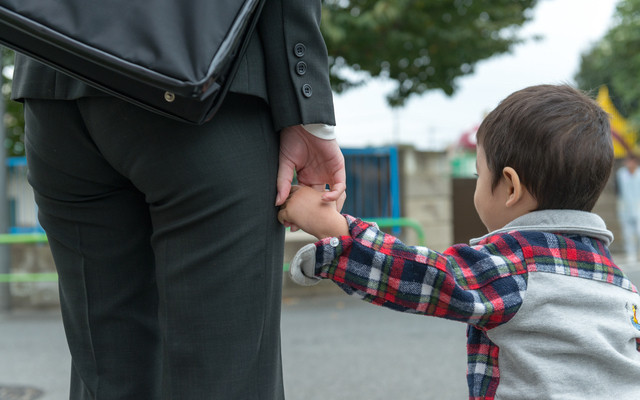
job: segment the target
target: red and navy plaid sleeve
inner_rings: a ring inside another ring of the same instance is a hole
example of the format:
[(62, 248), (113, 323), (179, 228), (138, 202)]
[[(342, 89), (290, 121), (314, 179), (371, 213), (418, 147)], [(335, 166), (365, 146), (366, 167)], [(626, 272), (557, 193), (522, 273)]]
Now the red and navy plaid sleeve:
[(358, 295), (369, 302), (396, 310), (440, 317), (464, 322), (482, 329), (489, 329), (504, 323), (511, 319), (519, 309), (526, 286), (527, 271), (520, 245), (511, 236), (496, 237), (495, 241), (479, 246), (456, 245), (441, 253), (422, 247), (407, 246), (395, 237), (384, 233), (366, 222), (347, 216), (350, 225), (351, 237), (343, 237), (338, 241), (328, 238), (316, 244), (316, 275), (337, 282), (346, 293)]
[(358, 219), (346, 215), (352, 235), (339, 238), (329, 238), (316, 243), (316, 275), (334, 281), (348, 293), (360, 296), (366, 301), (400, 311), (430, 315), (469, 323), (467, 347), (468, 359), (467, 376), (470, 400), (493, 399), (499, 383), (498, 348), (487, 336), (486, 331), (509, 321), (517, 312), (522, 304), (529, 272), (543, 272), (574, 276), (610, 283), (637, 293), (636, 288), (613, 263), (605, 245), (596, 239), (577, 235), (559, 235), (541, 232), (511, 232), (492, 235), (484, 239), (478, 246), (456, 245), (441, 253), (422, 247), (407, 246), (397, 239)]

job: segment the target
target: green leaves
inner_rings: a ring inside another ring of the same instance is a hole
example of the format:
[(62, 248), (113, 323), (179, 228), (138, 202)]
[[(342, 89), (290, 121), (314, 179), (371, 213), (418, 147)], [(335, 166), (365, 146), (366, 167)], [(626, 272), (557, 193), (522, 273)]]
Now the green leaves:
[(613, 25), (601, 40), (596, 43), (586, 52), (582, 56), (580, 69), (575, 78), (579, 87), (584, 90), (593, 90), (602, 85), (607, 85), (612, 99), (618, 109), (636, 128), (640, 127), (640, 84), (638, 84), (638, 71), (640, 71), (640, 0), (622, 0), (617, 6)]
[[(450, 96), (456, 89), (456, 78), (473, 72), (476, 63), (494, 55), (510, 51), (511, 47), (522, 40), (516, 34), (517, 29), (532, 17), (528, 11), (536, 5), (536, 0), (371, 0), (324, 0), (322, 28), (330, 55), (333, 89), (339, 93), (361, 84), (371, 77), (379, 77), (391, 79), (397, 83), (396, 89), (388, 94), (389, 105), (401, 107), (409, 97), (433, 89), (440, 89)], [(352, 70), (364, 72), (359, 74), (350, 74)]]

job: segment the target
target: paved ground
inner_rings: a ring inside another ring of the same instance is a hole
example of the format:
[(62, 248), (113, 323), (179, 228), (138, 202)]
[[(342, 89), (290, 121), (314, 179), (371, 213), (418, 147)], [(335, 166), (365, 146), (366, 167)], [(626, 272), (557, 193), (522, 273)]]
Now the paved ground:
[[(464, 384), (465, 360), (464, 348), (465, 332), (464, 325), (434, 319), (422, 318), (380, 309), (343, 295), (328, 294), (323, 296), (301, 297), (285, 297), (283, 305), (283, 359), (287, 399), (322, 400), (332, 399), (369, 400), (396, 398), (403, 399), (464, 399), (466, 395)], [(0, 316), (0, 400), (64, 400), (68, 396), (67, 386), (70, 360), (68, 356), (59, 314), (55, 312), (29, 312)]]
[(468, 395), (465, 378), (466, 360), (465, 342), (466, 328), (464, 324), (395, 312), (370, 305), (345, 295), (314, 298), (294, 298), (285, 303), (283, 315), (283, 357), (286, 395), (288, 399), (321, 400), (377, 400), (400, 399), (443, 400), (466, 399)]
[(68, 398), (68, 378), (70, 366), (70, 358), (68, 354), (60, 316), (58, 312), (26, 312), (0, 316), (0, 400), (31, 400), (35, 399), (52, 400), (64, 400)]
[[(376, 307), (333, 291), (320, 296), (302, 296), (296, 291), (286, 294), (283, 300), (283, 359), (286, 391), (288, 400), (375, 400), (379, 399), (428, 400), (466, 399), (467, 394), (465, 380), (465, 325), (442, 320), (398, 313)], [(0, 400), (66, 400), (70, 359), (67, 353), (59, 312), (25, 312), (0, 315)], [(635, 283), (640, 285), (640, 263), (624, 268)]]

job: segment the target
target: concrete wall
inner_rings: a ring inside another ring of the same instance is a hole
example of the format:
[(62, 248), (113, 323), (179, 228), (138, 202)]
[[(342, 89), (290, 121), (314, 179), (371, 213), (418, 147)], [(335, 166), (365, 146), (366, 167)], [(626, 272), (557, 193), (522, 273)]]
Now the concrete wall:
[[(59, 299), (57, 282), (14, 282), (10, 283), (0, 283), (0, 285), (8, 285), (11, 296), (11, 308), (16, 309), (49, 308), (58, 307), (59, 303)], [(16, 273), (51, 273), (55, 272), (53, 260), (48, 244), (16, 244), (11, 246), (11, 261), (12, 265), (11, 272)]]
[[(402, 147), (400, 151), (401, 196), (402, 200), (401, 208), (403, 216), (416, 220), (422, 227), (424, 231), (427, 245), (434, 250), (442, 251), (451, 245), (453, 236), (452, 211), (452, 196), (451, 173), (447, 154), (442, 152), (421, 152), (409, 147)], [(403, 232), (402, 239), (408, 244), (417, 244), (418, 240), (415, 231), (407, 230)]]

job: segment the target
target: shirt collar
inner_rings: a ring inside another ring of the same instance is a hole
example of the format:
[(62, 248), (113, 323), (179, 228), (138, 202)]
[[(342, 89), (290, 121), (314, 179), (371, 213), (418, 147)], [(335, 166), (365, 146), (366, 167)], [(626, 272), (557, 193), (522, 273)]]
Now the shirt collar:
[(502, 233), (506, 233), (512, 231), (539, 231), (553, 233), (562, 233), (577, 234), (592, 237), (602, 241), (607, 247), (611, 244), (614, 238), (613, 234), (606, 227), (605, 223), (600, 216), (589, 212), (574, 210), (543, 210), (531, 212), (517, 218), (506, 225), (502, 228), (487, 234), (479, 238), (470, 239), (470, 245), (476, 245), (487, 237)]

